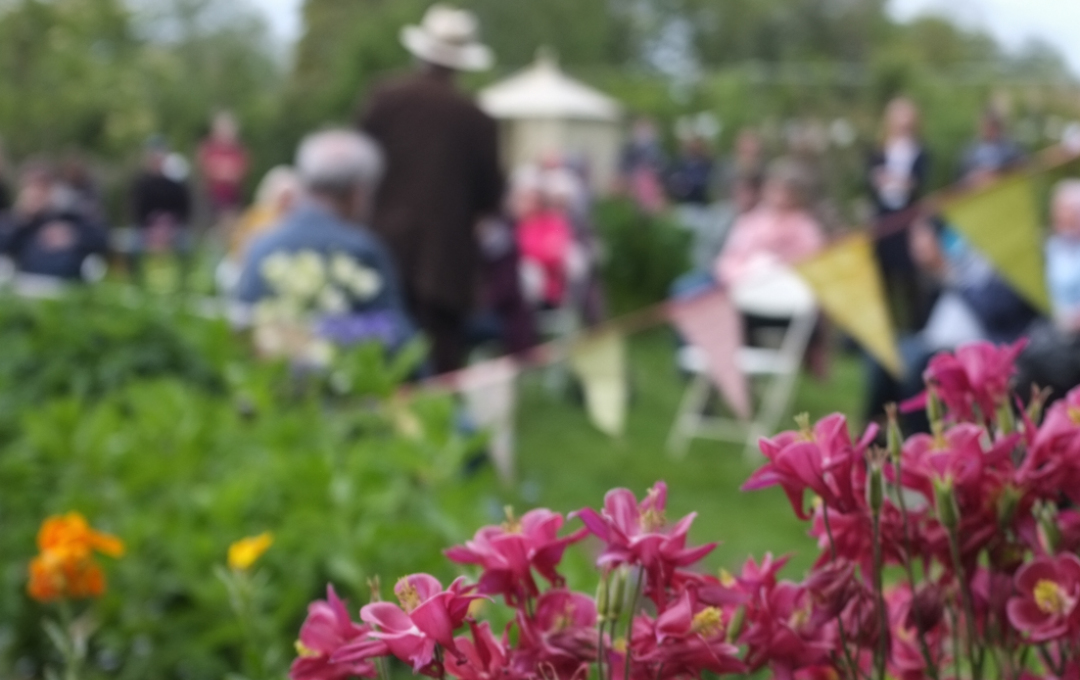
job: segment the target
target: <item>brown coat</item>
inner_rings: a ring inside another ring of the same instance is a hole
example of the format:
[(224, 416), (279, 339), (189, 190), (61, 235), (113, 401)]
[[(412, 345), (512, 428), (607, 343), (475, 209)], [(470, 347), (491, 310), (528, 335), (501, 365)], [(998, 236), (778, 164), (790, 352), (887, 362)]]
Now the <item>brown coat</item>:
[(499, 209), (504, 183), (499, 169), (497, 124), (451, 84), (427, 75), (415, 75), (391, 82), (376, 91), (361, 119), (361, 127), (382, 145), (387, 161), (387, 171), (376, 198), (373, 227), (386, 241), (398, 262), (412, 304), (433, 304), (446, 309), (462, 312), (470, 309), (480, 260), (474, 229), (479, 217)]

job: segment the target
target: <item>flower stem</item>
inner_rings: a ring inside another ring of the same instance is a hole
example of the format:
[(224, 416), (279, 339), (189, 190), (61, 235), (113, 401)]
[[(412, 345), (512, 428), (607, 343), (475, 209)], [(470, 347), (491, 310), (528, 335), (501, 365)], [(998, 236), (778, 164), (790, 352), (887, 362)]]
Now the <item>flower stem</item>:
[(1064, 674), (1064, 663), (1058, 664), (1054, 662), (1052, 654), (1046, 645), (1039, 645), (1038, 650), (1044, 662), (1049, 670), (1059, 677)]
[(878, 614), (879, 636), (875, 653), (875, 668), (878, 680), (885, 680), (886, 660), (888, 653), (888, 617), (883, 592), (883, 574), (880, 523), (880, 512), (874, 511), (872, 515), (873, 557), (873, 584), (875, 592), (876, 606)]
[[(851, 654), (847, 636), (841, 615), (837, 617), (837, 625), (846, 664), (848, 667), (851, 680), (860, 680), (862, 675)], [(823, 520), (829, 544), (831, 559), (834, 562), (837, 558), (837, 551), (829, 519), (827, 506), (822, 504), (822, 512)]]
[(60, 649), (64, 665), (63, 676), (64, 680), (79, 680), (81, 675), (82, 653), (80, 642), (76, 639), (77, 634), (75, 618), (70, 601), (63, 599), (59, 601), (60, 627), (64, 637), (66, 638), (65, 643)]
[[(606, 622), (606, 618), (600, 618), (598, 628), (598, 645), (597, 668), (597, 675), (600, 680), (605, 680), (604, 670), (605, 642), (604, 638)], [(610, 676), (610, 667), (609, 674)]]
[(948, 531), (950, 552), (960, 591), (967, 631), (966, 651), (972, 670), (972, 675), (975, 680), (982, 680), (982, 660), (981, 653), (976, 655), (976, 644), (977, 632), (975, 622), (974, 609), (970, 591), (963, 566), (959, 545), (959, 540), (955, 526), (949, 526)]
[[(894, 464), (896, 480), (895, 484), (897, 500), (902, 515), (904, 530), (904, 552), (902, 561), (908, 580), (910, 592), (914, 595), (916, 588), (916, 579), (912, 559), (913, 552), (909, 514), (902, 484), (902, 465), (901, 458), (898, 454), (894, 460)], [(926, 667), (926, 671), (932, 680), (939, 680), (937, 664), (933, 660), (925, 632), (920, 630), (918, 634), (919, 647)]]
[[(638, 567), (638, 575), (631, 607), (628, 614), (628, 619), (625, 631), (625, 647), (624, 680), (630, 680), (630, 671), (632, 660), (632, 647), (631, 643), (634, 620), (639, 606), (642, 593), (644, 589), (645, 571), (644, 566)], [(613, 631), (615, 625), (613, 622)]]

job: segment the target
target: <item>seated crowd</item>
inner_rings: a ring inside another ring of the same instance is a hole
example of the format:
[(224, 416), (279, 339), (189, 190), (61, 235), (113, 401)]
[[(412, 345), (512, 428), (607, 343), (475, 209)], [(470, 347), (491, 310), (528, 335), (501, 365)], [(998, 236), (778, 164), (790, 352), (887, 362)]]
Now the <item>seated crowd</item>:
[[(282, 270), (315, 256), (318, 269), (338, 278), (332, 290), (311, 289), (302, 304), (334, 323), (323, 324), (334, 338), (351, 342), (375, 338), (394, 349), (420, 333), (397, 254), (369, 227), (386, 166), (380, 144), (364, 133), (341, 129), (315, 133), (302, 140), (294, 167), (276, 167), (265, 176), (252, 206), (233, 227), (218, 284), (238, 300), (255, 305), (283, 296), (298, 305), (297, 291), (280, 284), (294, 274)], [(1018, 363), (1022, 381), (1050, 387), (1059, 395), (1080, 383), (1080, 180), (1064, 180), (1054, 187), (1045, 253), (1053, 316), (1046, 320), (999, 276), (990, 263), (941, 218), (918, 218), (899, 232), (904, 238), (880, 242), (878, 255), (894, 307), (898, 297), (911, 324), (900, 323), (899, 347), (907, 372), (897, 378), (870, 361), (866, 418), (880, 417), (886, 403), (905, 401), (921, 391), (923, 370), (933, 354), (979, 340), (1001, 343), (1028, 340)], [(498, 340), (506, 351), (523, 353), (538, 342), (537, 319), (548, 312), (571, 308), (588, 325), (604, 316), (597, 273), (599, 248), (591, 220), (591, 198), (582, 174), (573, 162), (551, 156), (513, 173), (505, 202), (477, 223), (479, 303), (467, 326), (469, 345)], [(782, 157), (762, 172), (760, 162), (737, 162), (727, 177), (729, 200), (714, 214), (712, 227), (694, 232), (693, 269), (673, 284), (673, 296), (684, 299), (715, 287), (730, 288), (813, 256), (826, 246), (825, 230), (814, 212), (810, 173), (802, 162)], [(74, 280), (93, 276), (87, 263), (109, 251), (102, 201), (77, 162), (55, 170), (33, 162), (23, 171), (11, 208), (0, 214), (0, 252), (11, 258), (22, 272)], [(130, 197), (135, 224), (125, 249), (133, 274), (138, 275), (143, 252), (164, 248), (184, 256), (190, 251), (192, 202), (187, 186), (163, 142), (150, 140)], [(881, 216), (900, 213), (917, 201), (926, 171), (926, 153), (913, 139), (918, 115), (906, 99), (889, 105), (885, 147), (871, 159), (869, 184)], [(999, 120), (988, 115), (980, 139), (965, 156), (962, 181), (977, 188), (1024, 162), (1016, 147), (1003, 138)], [(699, 145), (679, 176), (702, 188), (706, 183)], [(645, 150), (635, 156), (656, 163), (653, 147), (638, 140)], [(824, 348), (820, 331), (811, 345), (811, 359)]]

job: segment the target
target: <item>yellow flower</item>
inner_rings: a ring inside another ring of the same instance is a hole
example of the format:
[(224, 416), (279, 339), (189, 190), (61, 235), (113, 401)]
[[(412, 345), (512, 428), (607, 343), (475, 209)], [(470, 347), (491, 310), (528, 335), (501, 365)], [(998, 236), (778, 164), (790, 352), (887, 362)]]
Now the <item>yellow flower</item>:
[(251, 567), (273, 543), (273, 535), (267, 531), (259, 535), (241, 539), (230, 545), (228, 552), (228, 564), (231, 569), (238, 571), (245, 571)]

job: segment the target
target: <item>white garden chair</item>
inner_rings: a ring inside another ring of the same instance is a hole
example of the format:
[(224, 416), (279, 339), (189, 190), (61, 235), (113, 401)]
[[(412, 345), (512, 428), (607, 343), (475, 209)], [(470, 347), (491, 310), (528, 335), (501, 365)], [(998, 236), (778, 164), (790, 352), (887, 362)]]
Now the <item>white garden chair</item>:
[(685, 455), (692, 440), (699, 438), (745, 443), (745, 454), (749, 459), (758, 454), (757, 440), (774, 433), (791, 404), (804, 356), (817, 321), (817, 309), (812, 292), (795, 272), (785, 268), (772, 270), (732, 289), (732, 301), (742, 314), (786, 323), (775, 346), (745, 345), (738, 350), (736, 362), (753, 387), (757, 387), (760, 393), (759, 403), (748, 422), (731, 416), (713, 416), (706, 413), (709, 401), (716, 390), (708, 374), (706, 354), (698, 347), (687, 346), (679, 351), (678, 360), (680, 368), (691, 375), (668, 440), (669, 454), (680, 457)]
[[(544, 342), (557, 342), (559, 355), (567, 355), (574, 339), (585, 327), (583, 311), (591, 265), (587, 254), (582, 246), (575, 242), (567, 252), (566, 261), (566, 276), (567, 280), (566, 297), (562, 305), (554, 309), (539, 309), (543, 288), (544, 274), (532, 263), (522, 261), (520, 275), (523, 294), (527, 302), (536, 308), (535, 316), (538, 335)], [(545, 371), (544, 384), (550, 393), (560, 395), (565, 393), (570, 378), (567, 365), (562, 361), (551, 364)]]

